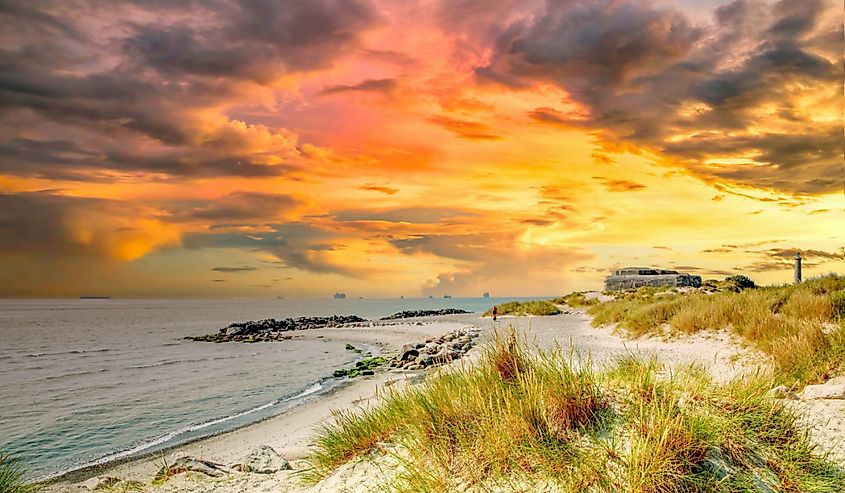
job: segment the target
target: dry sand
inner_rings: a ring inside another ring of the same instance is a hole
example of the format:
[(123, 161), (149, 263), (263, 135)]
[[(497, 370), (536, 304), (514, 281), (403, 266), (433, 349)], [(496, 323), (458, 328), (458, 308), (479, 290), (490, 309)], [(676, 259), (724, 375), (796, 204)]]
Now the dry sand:
[[(367, 405), (384, 385), (404, 385), (415, 374), (383, 371), (372, 377), (356, 379), (345, 387), (300, 406), (282, 415), (231, 432), (178, 447), (175, 451), (228, 464), (243, 458), (254, 447), (264, 444), (270, 445), (291, 461), (295, 471), (282, 471), (269, 475), (238, 473), (216, 479), (197, 474), (180, 475), (159, 486), (145, 486), (145, 490), (164, 493), (314, 492), (355, 492), (378, 491), (379, 478), (393, 466), (383, 461), (378, 465), (368, 461), (353, 461), (316, 485), (304, 486), (299, 475), (308, 466), (303, 460), (316, 427), (329, 421), (333, 410)], [(704, 334), (668, 341), (655, 338), (625, 339), (608, 328), (592, 329), (589, 317), (581, 310), (568, 310), (565, 314), (549, 317), (501, 317), (496, 323), (473, 314), (431, 318), (419, 324), (414, 320), (399, 325), (349, 329), (323, 329), (310, 331), (302, 337), (322, 337), (378, 346), (385, 353), (395, 352), (402, 344), (435, 336), (470, 325), (482, 328), (483, 337), (489, 337), (495, 328), (504, 329), (511, 325), (539, 348), (569, 347), (590, 358), (592, 365), (601, 366), (624, 354), (654, 356), (670, 370), (678, 365), (694, 363), (705, 365), (718, 380), (730, 378), (765, 362), (760, 355), (738, 346), (727, 333)], [(816, 441), (830, 448), (832, 444), (841, 444), (845, 426), (845, 406), (843, 402), (816, 401), (801, 404), (801, 410), (808, 410), (807, 421), (812, 424)], [(144, 458), (107, 468), (95, 474), (134, 479), (149, 484), (161, 461), (161, 456)], [(81, 492), (78, 481), (50, 485), (49, 492)]]

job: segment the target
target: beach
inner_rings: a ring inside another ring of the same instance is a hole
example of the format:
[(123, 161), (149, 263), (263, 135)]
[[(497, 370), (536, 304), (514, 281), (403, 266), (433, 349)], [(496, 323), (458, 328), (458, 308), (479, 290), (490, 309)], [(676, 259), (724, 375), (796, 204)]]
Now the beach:
[[(48, 492), (79, 492), (83, 482), (91, 476), (114, 477), (137, 482), (136, 486), (153, 491), (191, 492), (284, 491), (367, 491), (379, 475), (367, 461), (353, 461), (316, 485), (304, 485), (300, 475), (310, 466), (304, 461), (317, 428), (332, 421), (332, 411), (360, 409), (371, 404), (378, 393), (419, 382), (425, 372), (389, 371), (381, 368), (372, 376), (355, 378), (333, 391), (302, 403), (282, 414), (226, 433), (192, 442), (158, 454), (75, 474), (49, 486)], [(459, 328), (474, 327), (481, 329), (481, 340), (488, 339), (495, 329), (514, 328), (531, 345), (539, 350), (548, 351), (558, 347), (567, 350), (572, 349), (575, 356), (599, 368), (625, 355), (653, 356), (665, 365), (665, 372), (691, 364), (697, 364), (707, 368), (716, 380), (724, 381), (753, 369), (762, 363), (758, 354), (739, 346), (727, 333), (703, 334), (672, 340), (654, 338), (626, 339), (609, 328), (593, 328), (584, 310), (566, 309), (562, 315), (543, 317), (500, 317), (497, 323), (474, 314), (412, 319), (389, 325), (360, 328), (331, 328), (303, 331), (298, 337), (314, 339), (350, 341), (355, 344), (376, 346), (385, 354), (396, 353), (405, 343), (429, 339)], [(260, 445), (268, 445), (291, 463), (294, 470), (266, 474), (232, 473), (220, 478), (212, 478), (196, 473), (180, 474), (161, 485), (151, 486), (151, 480), (164, 463), (185, 455), (208, 460), (224, 465), (235, 464)], [(841, 443), (841, 430), (819, 427), (817, 442), (833, 449), (833, 443)], [(471, 364), (479, 352), (476, 348), (464, 359), (451, 364)], [(822, 420), (825, 415), (816, 415), (815, 422)]]

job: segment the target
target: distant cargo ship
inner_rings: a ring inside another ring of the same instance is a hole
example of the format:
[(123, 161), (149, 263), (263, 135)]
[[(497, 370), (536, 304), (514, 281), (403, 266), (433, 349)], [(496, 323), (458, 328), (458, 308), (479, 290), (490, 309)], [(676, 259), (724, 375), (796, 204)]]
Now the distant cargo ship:
[(80, 295), (79, 299), (82, 300), (110, 300), (112, 296), (100, 296), (84, 295)]
[(446, 299), (452, 298), (452, 296), (447, 294), (444, 294), (443, 298)]
[(346, 298), (346, 294), (344, 293), (337, 292), (334, 294), (334, 298), (337, 299), (344, 299)]

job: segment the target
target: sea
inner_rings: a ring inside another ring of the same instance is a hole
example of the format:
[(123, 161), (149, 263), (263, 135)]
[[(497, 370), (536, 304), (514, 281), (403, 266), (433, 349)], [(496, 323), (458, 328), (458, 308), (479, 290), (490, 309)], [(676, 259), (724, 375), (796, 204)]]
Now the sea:
[(305, 400), (317, 398), (345, 381), (329, 377), (334, 369), (352, 364), (362, 355), (345, 349), (343, 341), (299, 340), (250, 344), (237, 343), (219, 344), (188, 341), (185, 336), (212, 333), (232, 322), (304, 316), (353, 315), (374, 319), (404, 310), (454, 308), (480, 313), (505, 299), (492, 298), (409, 298), (401, 299), (222, 299), (0, 300), (0, 452), (15, 454), (26, 466), (29, 479), (44, 480), (83, 468), (159, 451), (189, 441), (230, 430), (282, 413)]

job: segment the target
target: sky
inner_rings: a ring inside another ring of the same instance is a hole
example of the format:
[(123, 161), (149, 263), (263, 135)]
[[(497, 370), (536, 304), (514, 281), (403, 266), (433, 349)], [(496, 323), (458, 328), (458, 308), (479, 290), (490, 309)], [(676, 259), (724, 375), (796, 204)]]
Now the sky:
[(0, 297), (77, 297), (80, 293), (132, 297), (328, 297), (337, 291), (363, 297), (559, 295), (574, 290), (599, 289), (608, 271), (625, 265), (671, 268), (711, 278), (744, 273), (762, 285), (790, 282), (795, 251), (803, 251), (806, 277), (845, 270), (845, 164), (843, 132), (843, 4), (832, 0), (686, 0), (664, 1), (594, 0), (275, 0), (37, 0), (0, 3)]

